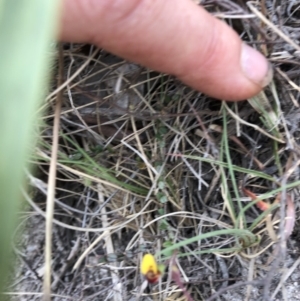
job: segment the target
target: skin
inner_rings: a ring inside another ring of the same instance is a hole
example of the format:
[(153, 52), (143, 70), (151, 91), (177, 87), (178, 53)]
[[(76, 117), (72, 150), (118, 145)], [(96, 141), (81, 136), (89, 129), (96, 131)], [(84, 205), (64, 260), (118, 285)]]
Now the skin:
[(264, 58), (260, 57), (262, 63), (252, 64), (251, 68), (258, 80), (249, 80), (241, 66), (241, 52), (243, 48), (243, 44), (238, 35), (222, 21), (218, 20), (190, 0), (174, 0), (170, 1), (162, 0), (62, 0), (62, 12), (59, 35), (59, 39), (65, 41), (91, 43), (124, 58), (155, 70), (174, 75), (188, 85), (215, 98), (230, 100), (242, 100), (253, 96), (259, 92), (264, 84), (260, 82), (267, 73), (268, 66)]

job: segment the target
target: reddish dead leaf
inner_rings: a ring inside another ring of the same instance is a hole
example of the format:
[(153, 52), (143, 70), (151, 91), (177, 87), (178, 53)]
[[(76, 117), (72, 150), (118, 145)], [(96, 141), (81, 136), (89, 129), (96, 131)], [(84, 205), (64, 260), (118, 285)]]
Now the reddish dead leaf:
[[(270, 208), (271, 205), (270, 204), (265, 202), (261, 200), (257, 202), (256, 205), (260, 210), (264, 211)], [(252, 199), (253, 201), (257, 199), (257, 197), (254, 193), (243, 187), (242, 189), (245, 195), (246, 195)]]
[[(295, 210), (294, 203), (290, 194), (286, 194), (286, 205), (287, 207), (285, 221), (285, 227), (284, 231), (286, 240), (289, 236), (290, 236), (294, 228), (295, 222)], [(260, 210), (264, 211), (270, 208), (271, 204), (269, 204), (263, 201), (259, 201), (255, 204)], [(257, 196), (253, 193), (245, 188), (242, 188), (244, 194), (251, 198), (253, 201), (257, 199)], [(276, 198), (273, 204), (279, 203), (281, 200), (281, 193), (279, 193), (276, 197)]]
[(190, 294), (187, 290), (183, 283), (181, 279), (180, 272), (176, 265), (174, 258), (174, 255), (173, 258), (171, 260), (171, 277), (172, 279), (182, 291), (187, 301), (194, 301), (194, 300)]

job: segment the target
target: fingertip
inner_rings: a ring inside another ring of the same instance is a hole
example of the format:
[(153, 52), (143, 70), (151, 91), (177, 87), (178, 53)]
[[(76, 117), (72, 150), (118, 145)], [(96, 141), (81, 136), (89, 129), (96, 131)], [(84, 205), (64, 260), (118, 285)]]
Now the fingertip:
[(262, 88), (266, 87), (272, 79), (273, 75), (273, 71), (272, 67), (265, 57), (261, 53), (244, 43), (242, 44), (241, 59), (241, 68), (244, 74), (249, 80), (258, 85)]
[(235, 101), (244, 100), (258, 94), (265, 86), (269, 84), (273, 76), (272, 67), (264, 56), (256, 50), (242, 42), (237, 33), (224, 22), (217, 19), (205, 12), (206, 17), (205, 25), (201, 27), (203, 34), (201, 42), (194, 42), (193, 51), (186, 57), (185, 64), (179, 74), (176, 74), (184, 83), (210, 96), (223, 100)]

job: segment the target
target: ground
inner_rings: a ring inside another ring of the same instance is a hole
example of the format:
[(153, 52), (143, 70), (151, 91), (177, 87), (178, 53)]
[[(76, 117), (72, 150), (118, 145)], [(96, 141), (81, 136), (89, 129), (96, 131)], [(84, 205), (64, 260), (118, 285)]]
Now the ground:
[[(299, 41), (299, 1), (257, 1), (254, 7), (273, 23), (268, 27), (259, 16), (240, 1), (219, 1), (201, 1), (207, 10), (226, 21), (240, 34), (244, 41), (266, 55), (274, 67), (274, 81), (257, 97), (237, 103), (227, 103), (212, 99), (185, 86), (173, 77), (146, 69), (131, 62), (127, 62), (91, 45), (63, 44), (63, 62), (58, 60), (53, 78), (51, 92), (43, 105), (45, 112), (42, 120), (41, 139), (32, 153), (33, 171), (27, 171), (28, 188), (23, 191), (24, 205), (19, 215), (19, 226), (15, 236), (14, 259), (7, 294), (14, 300), (40, 300), (43, 289), (43, 279), (46, 274), (44, 252), (50, 246), (45, 244), (45, 237), (52, 233), (45, 229), (45, 217), (53, 225), (52, 234), (51, 289), (53, 300), (189, 300), (295, 300), (300, 300), (300, 276), (299, 165), (300, 161), (299, 140), (300, 111), (299, 106), (299, 51), (285, 37)], [(54, 216), (46, 216), (47, 196), (49, 192), (48, 178), (52, 176), (49, 166), (54, 159), (51, 154), (55, 132), (53, 121), (57, 116), (54, 108), (62, 101), (58, 150)], [(151, 253), (167, 268), (157, 284), (147, 284), (139, 268), (144, 253)], [(60, 95), (57, 91), (59, 75), (68, 83)], [(282, 32), (281, 38), (275, 33), (275, 25)]]

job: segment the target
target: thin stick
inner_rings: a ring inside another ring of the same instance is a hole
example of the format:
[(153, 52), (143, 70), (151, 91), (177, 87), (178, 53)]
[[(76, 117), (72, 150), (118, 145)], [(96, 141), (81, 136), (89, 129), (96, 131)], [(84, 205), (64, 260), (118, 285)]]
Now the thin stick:
[[(122, 301), (122, 284), (119, 277), (119, 273), (117, 269), (113, 271), (111, 271), (112, 282), (113, 286), (113, 300), (116, 301)], [(108, 227), (109, 226), (106, 208), (104, 205), (105, 203), (103, 192), (103, 188), (101, 184), (97, 184), (99, 202), (102, 207), (101, 211), (102, 217), (102, 224), (104, 228)], [(112, 238), (112, 233), (108, 229), (107, 234), (104, 238), (105, 242), (106, 249), (108, 254), (114, 253), (114, 248)], [(117, 267), (115, 262), (110, 265)]]
[(231, 110), (225, 102), (223, 102), (223, 104), (228, 112), (232, 117), (236, 119), (242, 124), (244, 124), (251, 127), (260, 132), (268, 137), (281, 143), (285, 143), (286, 142), (270, 134), (256, 125), (248, 122), (242, 119)]
[(247, 2), (247, 4), (250, 10), (264, 23), (268, 26), (279, 36), (285, 41), (295, 48), (296, 50), (300, 51), (300, 46), (298, 45), (291, 39), (286, 35), (271, 22), (261, 13), (253, 6), (251, 2)]
[(263, 281), (261, 280), (256, 280), (252, 281), (244, 281), (238, 282), (232, 285), (225, 288), (220, 289), (219, 291), (215, 293), (205, 301), (211, 301), (222, 295), (224, 293), (230, 290), (238, 288), (241, 286), (252, 285), (258, 285), (262, 286), (263, 285)]
[[(276, 71), (290, 84), (293, 88), (299, 92), (300, 92), (300, 87), (291, 80), (290, 79), (285, 73), (278, 68), (275, 68)], [(299, 105), (297, 101), (293, 98), (292, 97), (293, 104), (297, 107), (299, 107)]]
[[(48, 185), (46, 217), (45, 242), (45, 270), (43, 288), (44, 297), (42, 298), (46, 301), (51, 301), (51, 272), (52, 238), (52, 230), (54, 210), (54, 202), (56, 182), (57, 157), (58, 149), (59, 128), (61, 107), (62, 97), (62, 88), (57, 94), (57, 99), (55, 109), (55, 115), (53, 129), (53, 142), (52, 146), (50, 168), (49, 172)], [(63, 54), (61, 44), (58, 51), (59, 53), (59, 65), (58, 86), (60, 86), (63, 80)]]
[(62, 81), (61, 84), (50, 94), (49, 95), (46, 99), (46, 100), (50, 100), (54, 95), (58, 95), (61, 94), (62, 90), (70, 83), (71, 83), (73, 79), (77, 77), (84, 69), (96, 55), (99, 51), (97, 48), (90, 57), (86, 60), (82, 66), (79, 67), (77, 71), (72, 74), (72, 76), (62, 84)]
[(281, 279), (274, 292), (271, 297), (271, 300), (274, 300), (279, 290), (287, 279), (288, 279), (298, 266), (300, 263), (300, 256), (294, 263), (290, 269), (288, 270), (283, 274)]

